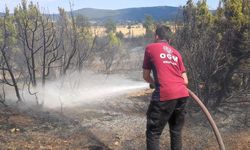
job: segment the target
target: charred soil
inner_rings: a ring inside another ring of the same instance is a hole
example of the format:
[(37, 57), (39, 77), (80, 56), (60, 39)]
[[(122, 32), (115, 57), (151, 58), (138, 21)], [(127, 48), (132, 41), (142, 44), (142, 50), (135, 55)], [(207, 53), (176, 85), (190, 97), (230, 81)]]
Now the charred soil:
[[(66, 149), (101, 150), (145, 150), (145, 132), (146, 120), (145, 115), (150, 99), (151, 90), (144, 90), (113, 98), (108, 98), (96, 104), (84, 104), (80, 106), (72, 108), (66, 108), (55, 110), (51, 110), (31, 107), (33, 108), (20, 109), (19, 107), (10, 106), (6, 107), (0, 104), (0, 149)], [(204, 115), (200, 112), (191, 112), (188, 113), (185, 126), (183, 132), (183, 144), (184, 150), (215, 150), (219, 149), (214, 135)], [(246, 126), (238, 125), (237, 117), (231, 117), (223, 118), (219, 113), (213, 114), (224, 140), (227, 150), (246, 150), (250, 149), (250, 129)], [(169, 149), (169, 136), (167, 125), (161, 137), (161, 145), (162, 149)]]

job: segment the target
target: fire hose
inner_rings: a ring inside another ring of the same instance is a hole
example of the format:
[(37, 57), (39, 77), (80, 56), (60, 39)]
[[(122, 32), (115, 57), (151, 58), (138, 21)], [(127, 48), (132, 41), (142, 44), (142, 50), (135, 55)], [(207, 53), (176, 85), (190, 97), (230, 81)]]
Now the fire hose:
[(188, 90), (190, 95), (196, 102), (205, 114), (210, 124), (211, 125), (215, 135), (220, 148), (220, 150), (225, 150), (225, 146), (223, 142), (223, 140), (219, 131), (211, 115), (205, 106), (199, 98), (190, 90)]
[[(193, 99), (199, 106), (202, 110), (207, 118), (213, 130), (216, 137), (217, 141), (219, 145), (220, 150), (225, 150), (225, 146), (222, 138), (217, 126), (216, 126), (215, 122), (212, 117), (207, 108), (206, 107), (198, 97), (197, 95), (193, 93), (189, 88), (188, 90), (189, 94)], [(155, 85), (153, 84), (149, 84), (149, 87), (152, 89), (156, 88), (155, 87)]]

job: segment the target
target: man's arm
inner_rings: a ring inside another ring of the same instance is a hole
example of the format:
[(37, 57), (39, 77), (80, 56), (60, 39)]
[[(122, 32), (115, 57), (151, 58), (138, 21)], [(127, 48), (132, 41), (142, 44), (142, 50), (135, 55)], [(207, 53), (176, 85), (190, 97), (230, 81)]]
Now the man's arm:
[(150, 74), (151, 72), (151, 70), (145, 69), (143, 69), (143, 77), (145, 81), (149, 83), (154, 84), (154, 81)]
[(183, 74), (182, 72), (182, 77), (184, 80), (185, 85), (188, 85), (188, 80), (186, 72), (184, 72)]

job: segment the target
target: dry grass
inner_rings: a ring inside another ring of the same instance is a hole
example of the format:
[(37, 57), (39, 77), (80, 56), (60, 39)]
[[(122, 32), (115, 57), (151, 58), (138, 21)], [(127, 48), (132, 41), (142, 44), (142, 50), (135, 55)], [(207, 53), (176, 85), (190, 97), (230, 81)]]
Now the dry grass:
[[(137, 24), (133, 25), (120, 25), (116, 27), (116, 32), (121, 32), (124, 36), (125, 37), (127, 38), (136, 37), (144, 36), (146, 34), (146, 30), (143, 26), (142, 24)], [(106, 34), (105, 30), (106, 30), (104, 26), (93, 26), (92, 25), (91, 30), (94, 35), (103, 36), (107, 35)], [(170, 25), (171, 30), (174, 32), (176, 31), (176, 27), (172, 25)], [(178, 28), (180, 28), (179, 26)]]
[[(128, 25), (121, 26), (117, 26), (116, 31), (117, 32), (121, 32), (126, 37), (137, 37), (145, 35), (146, 31), (146, 29), (141, 25), (143, 24), (136, 24), (138, 25), (133, 25), (129, 27)], [(105, 31), (105, 27), (101, 26), (95, 26), (91, 28), (92, 31), (95, 35), (102, 36), (106, 35)]]

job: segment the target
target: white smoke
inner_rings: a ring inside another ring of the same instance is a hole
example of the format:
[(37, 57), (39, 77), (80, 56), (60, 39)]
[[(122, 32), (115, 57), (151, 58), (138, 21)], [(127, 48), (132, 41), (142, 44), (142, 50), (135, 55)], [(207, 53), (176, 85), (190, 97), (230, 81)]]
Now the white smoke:
[[(73, 73), (55, 81), (47, 82), (45, 88), (36, 88), (37, 94), (39, 102), (43, 103), (44, 107), (53, 108), (61, 107), (63, 104), (63, 107), (70, 107), (82, 105), (86, 103), (97, 103), (106, 99), (112, 98), (112, 97), (124, 94), (127, 92), (137, 89), (141, 89), (149, 86), (145, 82), (139, 81), (133, 81), (124, 77), (120, 75), (108, 75), (98, 74), (91, 72), (85, 72), (81, 73)], [(29, 96), (28, 92), (24, 92), (24, 96), (27, 102), (34, 101), (34, 96)]]

